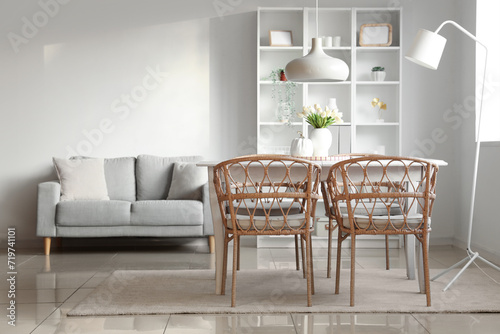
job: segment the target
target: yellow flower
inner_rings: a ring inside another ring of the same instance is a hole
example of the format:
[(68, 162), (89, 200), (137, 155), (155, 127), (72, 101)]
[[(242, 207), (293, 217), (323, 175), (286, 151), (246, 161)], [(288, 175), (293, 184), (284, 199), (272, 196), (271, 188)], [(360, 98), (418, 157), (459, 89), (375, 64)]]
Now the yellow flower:
[(379, 98), (374, 98), (371, 103), (372, 107), (375, 107), (379, 102)]
[(386, 103), (385, 103), (381, 101), (376, 105), (378, 105), (380, 109), (386, 110), (387, 108), (387, 107)]

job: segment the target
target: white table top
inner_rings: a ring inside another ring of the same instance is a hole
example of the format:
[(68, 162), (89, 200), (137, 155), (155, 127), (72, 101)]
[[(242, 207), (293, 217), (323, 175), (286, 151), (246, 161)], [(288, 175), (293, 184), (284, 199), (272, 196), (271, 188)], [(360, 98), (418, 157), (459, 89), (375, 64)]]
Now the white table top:
[[(346, 160), (344, 159), (340, 159), (336, 160), (310, 160), (315, 163), (316, 163), (322, 167), (330, 167), (335, 164), (341, 161)], [(197, 163), (197, 166), (204, 167), (213, 167), (222, 161), (201, 161)], [(420, 159), (428, 161), (435, 164), (439, 166), (447, 166), (448, 164), (446, 161), (437, 159), (430, 159), (418, 158)]]

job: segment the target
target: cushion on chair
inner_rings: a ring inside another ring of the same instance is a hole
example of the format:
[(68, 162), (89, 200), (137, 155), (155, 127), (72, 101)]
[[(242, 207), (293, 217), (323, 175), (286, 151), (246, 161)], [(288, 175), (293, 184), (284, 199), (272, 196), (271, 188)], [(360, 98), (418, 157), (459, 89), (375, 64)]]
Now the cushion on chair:
[[(285, 230), (290, 229), (297, 229), (304, 223), (305, 219), (305, 214), (296, 214), (294, 215), (288, 215), (287, 220), (288, 226), (284, 228)], [(251, 225), (251, 221), (247, 215), (237, 215), (236, 218), (241, 229), (248, 229)], [(283, 216), (270, 216), (269, 219), (270, 225), (275, 229), (280, 229), (284, 225), (283, 220)], [(266, 223), (266, 216), (253, 216), (254, 224), (258, 230), (263, 230)], [(232, 228), (231, 215), (227, 214), (227, 219), (229, 228)], [(266, 230), (270, 230), (270, 228), (266, 226)], [(315, 221), (319, 221), (319, 218), (316, 218)]]
[(65, 159), (53, 158), (54, 165), (61, 185), (61, 200), (109, 200), (105, 176), (103, 159)]
[(57, 214), (56, 217), (56, 225), (73, 226), (117, 226), (130, 225), (130, 209), (131, 203), (127, 201), (123, 201), (111, 200), (107, 201), (93, 200), (79, 200), (77, 201), (63, 201), (58, 203), (56, 207)]
[[(404, 215), (391, 215), (390, 220), (392, 224), (385, 228), (389, 218), (388, 216), (373, 216), (372, 218), (373, 224), (377, 230), (384, 230), (382, 229), (390, 230), (399, 229), (404, 226)], [(410, 229), (414, 229), (419, 227), (422, 223), (423, 215), (421, 214), (416, 214), (407, 216), (407, 224)], [(359, 228), (364, 229), (368, 228), (370, 223), (369, 221), (369, 217), (365, 215), (355, 215), (354, 217), (356, 224)], [(348, 214), (342, 214), (343, 222), (344, 227), (350, 228), (350, 223)], [(430, 217), (428, 221), (428, 227), (431, 223)], [(369, 228), (373, 230), (373, 225)]]
[[(364, 204), (360, 202), (354, 210), (354, 215), (366, 215), (371, 212), (373, 216), (383, 216), (388, 214), (387, 206), (383, 203), (379, 201), (375, 202), (371, 202), (365, 201)], [(391, 205), (390, 210), (390, 215), (401, 215), (402, 213), (401, 208), (397, 205)], [(347, 203), (338, 203), (340, 211), (343, 215), (347, 213)], [(333, 205), (330, 210), (331, 210), (332, 215), (335, 215), (335, 211)], [(355, 205), (355, 201), (353, 200), (351, 205)]]
[(181, 162), (174, 162), (172, 179), (168, 195), (167, 200), (201, 200), (203, 187), (208, 181), (207, 167), (198, 167), (195, 163)]
[(166, 157), (161, 157), (149, 155), (138, 155), (136, 163), (137, 198), (138, 201), (149, 200), (163, 200), (167, 198), (171, 184), (173, 171), (175, 162), (197, 162), (203, 159), (201, 156)]
[(160, 200), (156, 201), (140, 201), (132, 203), (131, 224), (134, 225), (162, 225), (166, 226), (189, 225), (203, 225), (203, 203), (199, 201), (189, 200), (179, 200), (173, 201)]
[[(246, 216), (250, 215), (251, 212), (256, 216), (263, 216), (265, 215), (264, 211), (268, 212), (272, 216), (282, 216), (283, 214), (280, 208), (274, 203), (271, 209), (271, 203), (264, 203), (255, 208), (255, 202), (251, 202), (247, 200), (245, 207), (242, 203), (238, 208), (238, 204), (239, 203), (235, 202), (234, 207), (236, 210), (236, 214)], [(280, 204), (284, 212), (288, 212), (290, 214), (300, 214), (301, 208), (299, 203), (296, 202), (291, 204), (290, 203), (284, 204)], [(226, 211), (229, 215), (229, 207), (226, 207)], [(287, 211), (289, 207), (291, 211)]]
[[(240, 205), (236, 211), (236, 218), (239, 224), (242, 229), (247, 229), (251, 226), (251, 222), (249, 216), (252, 212), (254, 215), (254, 223), (257, 229), (262, 230), (265, 225), (266, 219), (264, 211), (269, 213), (269, 219), (273, 228), (278, 229), (283, 225), (283, 213), (276, 203), (262, 203), (255, 209), (256, 202), (252, 202), (248, 200), (246, 202), (247, 206)], [(298, 202), (290, 203), (283, 202), (281, 205), (285, 213), (288, 212), (287, 218), (288, 220), (288, 225), (293, 228), (297, 228), (301, 226), (305, 219), (305, 214), (301, 213), (301, 206)], [(227, 215), (228, 223), (231, 224), (231, 217), (229, 213), (229, 208), (227, 208)], [(235, 202), (235, 209), (237, 205)], [(316, 221), (320, 219), (317, 217)]]
[(104, 160), (104, 167), (108, 194), (111, 200), (124, 200), (132, 202), (136, 200), (135, 162), (136, 158), (134, 157), (121, 157), (117, 158), (109, 158)]

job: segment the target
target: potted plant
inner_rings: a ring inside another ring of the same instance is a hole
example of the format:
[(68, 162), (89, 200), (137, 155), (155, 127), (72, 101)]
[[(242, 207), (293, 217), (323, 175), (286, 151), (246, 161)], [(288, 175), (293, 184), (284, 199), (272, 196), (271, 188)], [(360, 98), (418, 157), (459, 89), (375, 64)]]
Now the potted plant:
[(271, 95), (272, 99), (277, 102), (276, 113), (276, 117), (279, 122), (288, 123), (286, 124), (291, 125), (291, 119), (295, 109), (295, 102), (294, 98), (296, 93), (296, 88), (297, 84), (293, 82), (287, 80), (283, 68), (278, 68), (278, 69), (271, 71), (270, 78), (273, 84), (272, 89)]
[(328, 156), (328, 152), (332, 142), (332, 135), (328, 127), (333, 124), (343, 124), (342, 113), (336, 108), (330, 109), (327, 105), (324, 110), (316, 103), (312, 109), (310, 106), (304, 106), (302, 112), (296, 115), (305, 119), (307, 123), (313, 126), (314, 128), (309, 137), (313, 144), (313, 156)]
[(371, 77), (373, 81), (384, 81), (386, 75), (385, 68), (380, 66), (377, 66), (372, 68)]

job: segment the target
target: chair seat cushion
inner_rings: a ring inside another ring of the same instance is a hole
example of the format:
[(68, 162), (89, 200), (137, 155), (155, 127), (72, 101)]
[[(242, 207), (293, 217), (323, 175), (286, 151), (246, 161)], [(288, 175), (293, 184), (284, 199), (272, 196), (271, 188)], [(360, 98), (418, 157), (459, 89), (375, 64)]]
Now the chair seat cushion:
[[(301, 206), (298, 202), (292, 203), (280, 203), (281, 209), (276, 202), (274, 203), (259, 203), (256, 208), (256, 202), (252, 202), (248, 200), (243, 204), (235, 203), (234, 206), (236, 210), (236, 214), (239, 215), (249, 216), (251, 214), (258, 216), (265, 216), (266, 211), (270, 216), (278, 216), (282, 217), (283, 213), (294, 214), (300, 214), (301, 210)], [(226, 207), (226, 212), (229, 213), (229, 207)]]
[[(371, 214), (374, 216), (383, 216), (388, 214), (393, 215), (401, 215), (402, 213), (401, 209), (396, 203), (392, 205), (388, 208), (389, 206), (380, 201), (374, 202), (363, 201), (363, 203), (359, 202), (354, 210), (354, 215), (366, 215)], [(347, 214), (347, 203), (339, 203), (339, 209), (342, 214)], [(331, 208), (331, 214), (335, 216), (335, 211), (333, 205)], [(355, 206), (355, 201), (352, 201), (352, 206)]]
[(131, 203), (127, 201), (111, 200), (106, 201), (96, 200), (77, 200), (73, 201), (62, 201), (57, 204), (56, 209), (56, 225), (65, 226), (125, 226), (130, 225), (130, 207)]
[(131, 214), (131, 225), (159, 225), (166, 226), (170, 225), (174, 226), (183, 225), (203, 225), (203, 204), (201, 201), (191, 200), (149, 200), (145, 201), (139, 201), (132, 203)]
[[(406, 219), (407, 225), (405, 228), (404, 215), (390, 215), (390, 224), (386, 227), (389, 220), (389, 216), (372, 216), (373, 225), (370, 227), (370, 217), (365, 215), (354, 215), (354, 219), (358, 228), (362, 229), (377, 230), (392, 230), (404, 228), (407, 229), (415, 229), (420, 227), (422, 223), (423, 215), (421, 214), (408, 215)], [(350, 223), (348, 214), (342, 214), (343, 222), (343, 226), (350, 229)], [(428, 222), (428, 226), (430, 226), (431, 222), (429, 218)]]
[[(245, 204), (237, 203), (234, 204), (236, 209), (236, 218), (241, 229), (247, 230), (251, 225), (250, 215), (253, 215), (255, 228), (258, 230), (263, 230), (266, 223), (265, 212), (269, 215), (270, 226), (264, 228), (267, 230), (280, 229), (284, 226), (283, 217), (283, 213), (288, 213), (287, 218), (288, 226), (283, 227), (288, 230), (299, 228), (303, 223), (305, 219), (305, 214), (301, 213), (301, 208), (300, 204), (296, 202), (292, 203), (284, 201), (280, 203), (281, 209), (276, 202), (253, 202), (249, 200), (246, 200)], [(231, 220), (231, 216), (229, 213), (229, 207), (226, 208), (227, 214), (228, 226), (232, 229)]]

